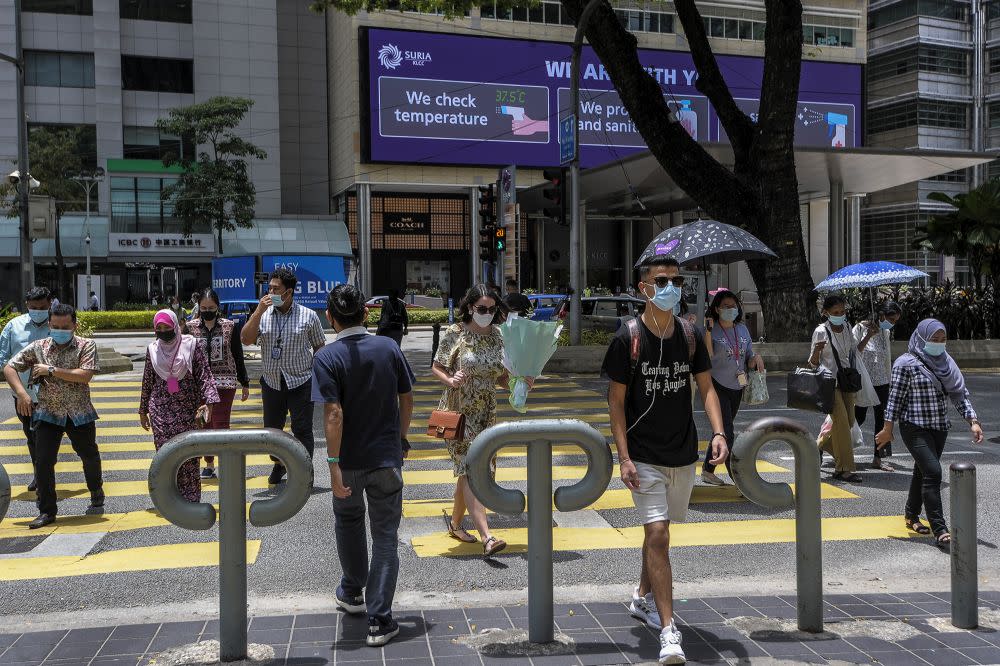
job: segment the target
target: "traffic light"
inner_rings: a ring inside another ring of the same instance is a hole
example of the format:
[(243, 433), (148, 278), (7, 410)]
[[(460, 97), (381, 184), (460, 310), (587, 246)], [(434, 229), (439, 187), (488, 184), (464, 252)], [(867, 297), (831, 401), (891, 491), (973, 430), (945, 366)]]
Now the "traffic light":
[(496, 262), (496, 252), (494, 241), (496, 230), (496, 214), (495, 210), (496, 202), (493, 184), (478, 187), (480, 193), (479, 200), (480, 238), (479, 242), (480, 248), (480, 259), (485, 262)]
[(543, 211), (546, 216), (553, 219), (560, 224), (567, 224), (566, 207), (567, 198), (566, 195), (566, 169), (548, 169), (543, 171), (543, 177), (552, 185), (543, 190), (543, 197), (552, 202), (552, 206), (544, 208)]
[(496, 227), (494, 236), (495, 240), (494, 247), (497, 253), (504, 253), (506, 248), (506, 228), (502, 226)]

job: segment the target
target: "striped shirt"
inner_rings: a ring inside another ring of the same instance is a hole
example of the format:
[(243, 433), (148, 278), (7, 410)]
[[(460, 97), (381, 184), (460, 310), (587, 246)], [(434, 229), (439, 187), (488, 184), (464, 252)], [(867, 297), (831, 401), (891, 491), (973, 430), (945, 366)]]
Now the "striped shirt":
[[(929, 377), (918, 367), (897, 362), (892, 371), (890, 390), (884, 417), (886, 421), (897, 423), (901, 421), (931, 430), (946, 431), (950, 429), (947, 405), (948, 398), (944, 393), (939, 382)], [(953, 400), (954, 405), (968, 422), (978, 417), (969, 399), (970, 392), (966, 389), (961, 400)]]
[[(307, 383), (312, 378), (312, 365), (315, 348), (322, 347), (326, 342), (324, 332), (318, 316), (315, 312), (297, 303), (293, 302), (288, 312), (283, 314), (270, 307), (262, 314), (257, 342), (261, 349), (262, 367), (262, 379), (271, 389), (280, 390), (282, 376), (290, 390)], [(276, 360), (274, 349), (280, 349), (280, 356)]]

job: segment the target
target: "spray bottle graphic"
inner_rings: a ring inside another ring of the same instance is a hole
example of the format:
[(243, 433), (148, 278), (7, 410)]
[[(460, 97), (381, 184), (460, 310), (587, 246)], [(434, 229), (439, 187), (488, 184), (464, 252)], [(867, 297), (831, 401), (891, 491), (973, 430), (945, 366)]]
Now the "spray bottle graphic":
[(846, 128), (849, 120), (847, 115), (830, 112), (826, 113), (826, 120), (829, 126), (828, 135), (831, 139), (831, 146), (835, 148), (842, 148), (846, 146)]
[(681, 108), (676, 113), (677, 118), (680, 123), (692, 138), (697, 139), (698, 129), (698, 120), (697, 113), (691, 107), (691, 101), (686, 99), (680, 100)]

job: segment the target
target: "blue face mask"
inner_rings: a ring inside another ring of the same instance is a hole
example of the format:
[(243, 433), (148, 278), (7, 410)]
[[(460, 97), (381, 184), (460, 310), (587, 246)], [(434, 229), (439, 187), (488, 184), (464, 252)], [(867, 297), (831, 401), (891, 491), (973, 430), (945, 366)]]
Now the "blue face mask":
[(72, 330), (62, 330), (54, 329), (50, 331), (50, 336), (56, 344), (61, 345), (67, 344), (72, 340), (74, 333)]
[(49, 316), (49, 310), (39, 310), (29, 309), (28, 314), (32, 322), (36, 324), (41, 324), (47, 321)]
[(923, 349), (926, 354), (933, 357), (939, 356), (945, 352), (946, 348), (946, 343), (942, 342), (937, 342), (925, 341)]
[(276, 308), (281, 308), (283, 305), (283, 297), (280, 295), (272, 294), (270, 295), (272, 306)]
[(678, 302), (672, 309), (674, 316), (680, 316), (681, 312), (680, 303)]
[(828, 319), (830, 323), (836, 326), (842, 326), (846, 321), (846, 315), (840, 315), (836, 316), (832, 315), (828, 315)]
[(727, 308), (719, 310), (721, 320), (729, 322), (733, 322), (738, 318), (739, 312), (739, 308)]
[(881, 323), (880, 321), (880, 326), (881, 330), (886, 330), (884, 331), (892, 330), (894, 326), (895, 325), (891, 322), (887, 321), (882, 321)]
[(672, 284), (668, 284), (666, 287), (660, 288), (654, 286), (655, 295), (650, 298), (651, 303), (663, 311), (672, 311), (675, 306), (678, 306), (682, 295), (680, 289)]

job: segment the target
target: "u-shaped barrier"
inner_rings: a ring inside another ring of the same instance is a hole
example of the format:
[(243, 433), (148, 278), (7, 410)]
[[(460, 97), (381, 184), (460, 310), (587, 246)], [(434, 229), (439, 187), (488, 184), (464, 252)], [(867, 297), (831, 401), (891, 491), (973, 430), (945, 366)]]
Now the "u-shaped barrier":
[[(820, 462), (816, 442), (803, 425), (786, 418), (772, 417), (756, 421), (738, 437), (732, 449), (730, 467), (734, 483), (746, 498), (761, 506), (776, 509), (795, 508), (796, 544), (797, 615), (799, 630), (818, 633), (823, 631), (822, 556), (820, 497)], [(761, 448), (771, 441), (784, 441), (790, 445), (794, 453), (795, 491), (785, 482), (776, 483), (764, 480), (757, 470), (757, 459)]]
[[(551, 642), (554, 638), (553, 621), (553, 565), (552, 504), (560, 511), (574, 511), (586, 508), (602, 495), (610, 482), (612, 470), (612, 457), (604, 436), (582, 421), (558, 419), (545, 419), (500, 423), (480, 433), (471, 444), (467, 457), (468, 481), (474, 495), (488, 508), (499, 513), (516, 515), (525, 511), (525, 495), (519, 490), (501, 488), (491, 474), (491, 461), (500, 449), (509, 446), (527, 446), (528, 572), (529, 641), (533, 643)], [(552, 496), (552, 448), (553, 444), (576, 444), (588, 456), (584, 478), (574, 484), (557, 488)]]
[[(176, 484), (178, 470), (185, 461), (207, 455), (218, 457), (219, 464), (220, 626), (221, 662), (245, 659), (247, 655), (247, 626), (246, 523), (248, 514), (250, 523), (259, 527), (275, 525), (292, 517), (306, 504), (313, 486), (312, 461), (302, 444), (286, 433), (275, 429), (248, 429), (244, 430), (203, 430), (184, 433), (172, 439), (154, 455), (149, 471), (149, 490), (154, 506), (171, 523), (190, 530), (208, 530), (216, 523), (216, 509), (212, 504), (188, 502), (180, 493)], [(267, 454), (278, 458), (287, 469), (287, 482), (276, 497), (252, 502), (247, 515), (246, 508), (246, 455)]]

